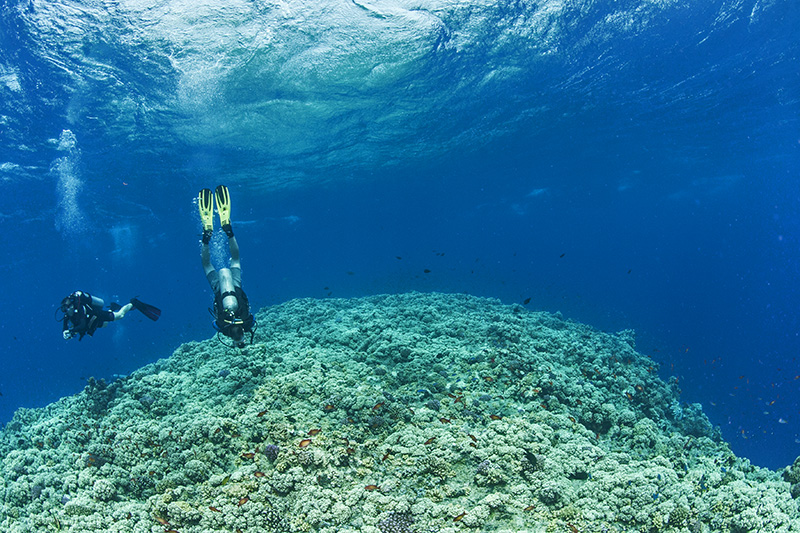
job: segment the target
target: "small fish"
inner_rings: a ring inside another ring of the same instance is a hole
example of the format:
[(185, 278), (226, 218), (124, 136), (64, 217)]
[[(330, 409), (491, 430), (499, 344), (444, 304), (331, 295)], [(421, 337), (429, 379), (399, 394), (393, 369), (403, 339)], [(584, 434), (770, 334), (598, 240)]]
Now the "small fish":
[(502, 416), (494, 414), (492, 414), (491, 416), (490, 414), (490, 419), (493, 420), (501, 420), (502, 418)]
[(632, 397), (631, 393), (627, 392), (625, 393), (627, 398), (628, 398), (628, 400), (632, 401), (633, 399), (633, 395)]
[(263, 417), (266, 413), (267, 415), (268, 410), (262, 410), (264, 411), (260, 411), (257, 415), (257, 417)]
[(430, 273), (432, 271), (429, 269), (424, 269), (423, 273), (424, 272), (426, 274)]
[(523, 509), (524, 512), (528, 512), (533, 510), (535, 508), (534, 505), (530, 505)]
[(180, 533), (176, 530), (172, 529), (165, 529), (164, 532), (167, 533)]
[(494, 379), (490, 376), (485, 376), (483, 379), (488, 382), (492, 382), (493, 380)]
[(211, 511), (221, 513), (222, 511), (217, 508), (213, 506), (210, 506), (208, 507)]
[(570, 416), (568, 417), (569, 419), (572, 423), (576, 423), (576, 419), (574, 417)]
[(346, 448), (345, 452), (349, 455), (353, 454), (355, 450), (351, 447), (347, 447), (349, 448)]
[(248, 460), (252, 460), (255, 456), (255, 454), (251, 452), (246, 452), (248, 453), (242, 453), (241, 456), (244, 459)]
[(523, 305), (526, 305), (530, 303), (531, 299), (530, 297), (528, 298), (527, 298), (523, 301)]
[(477, 442), (478, 439), (473, 435), (472, 434), (468, 434), (468, 436), (474, 441), (472, 442)]
[(382, 461), (386, 461), (386, 460), (392, 452), (393, 453), (391, 449), (387, 449), (387, 450), (385, 454), (382, 459)]
[(304, 439), (299, 442), (298, 446), (302, 448), (305, 447), (306, 447), (311, 444), (312, 440), (310, 439)]
[(321, 429), (311, 429), (308, 433), (309, 436), (314, 436), (320, 433), (321, 431)]
[(323, 411), (328, 412), (334, 411), (336, 409), (334, 405), (330, 404), (326, 404), (323, 408)]
[(221, 430), (221, 428), (219, 427), (215, 429), (214, 434), (216, 434), (220, 432)]
[(395, 256), (397, 260), (402, 260), (402, 257), (400, 256)]
[(474, 448), (477, 448), (477, 446), (474, 442), (470, 442), (469, 445)]
[(245, 496), (238, 501), (238, 506), (242, 506), (243, 505), (249, 501), (249, 497)]
[(378, 490), (379, 488), (379, 486), (372, 484), (365, 486), (365, 490), (370, 491)]
[(384, 402), (380, 402), (373, 406), (372, 410), (374, 411), (380, 409), (384, 404)]
[(643, 391), (643, 387), (640, 385), (636, 385), (635, 387), (637, 391)]
[(451, 423), (451, 420), (443, 417), (442, 417), (438, 420), (442, 423)]
[(565, 255), (565, 253), (563, 253), (558, 257), (563, 258)]
[(458, 521), (462, 520), (467, 513), (465, 512), (463, 512), (457, 516), (453, 519), (454, 522), (458, 522)]
[(266, 474), (265, 473), (260, 471), (256, 471), (255, 473), (254, 471), (254, 476), (259, 478), (264, 477), (265, 477)]
[(424, 442), (424, 445), (429, 445), (433, 443), (436, 439), (436, 437), (432, 437), (430, 438)]
[(169, 525), (169, 522), (165, 519), (161, 517), (155, 516), (157, 517), (154, 517), (157, 522), (162, 525), (165, 526)]

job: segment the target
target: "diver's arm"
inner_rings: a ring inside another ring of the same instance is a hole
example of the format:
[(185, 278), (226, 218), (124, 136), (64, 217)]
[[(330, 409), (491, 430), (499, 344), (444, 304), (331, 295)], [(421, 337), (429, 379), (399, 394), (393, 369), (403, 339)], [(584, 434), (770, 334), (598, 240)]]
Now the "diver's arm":
[(229, 245), (231, 257), (230, 266), (232, 268), (241, 268), (240, 261), (240, 252), (237, 240), (234, 235), (229, 238)]
[(74, 335), (74, 334), (71, 329), (69, 323), (69, 318), (65, 316), (63, 320), (63, 322), (62, 335), (65, 340), (71, 339)]

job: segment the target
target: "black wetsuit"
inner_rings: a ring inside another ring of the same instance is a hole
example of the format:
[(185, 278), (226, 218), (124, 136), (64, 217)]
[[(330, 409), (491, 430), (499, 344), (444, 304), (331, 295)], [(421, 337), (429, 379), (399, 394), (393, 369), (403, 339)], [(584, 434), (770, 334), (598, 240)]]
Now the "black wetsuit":
[(222, 293), (215, 291), (215, 323), (217, 327), (223, 334), (226, 334), (226, 328), (231, 325), (223, 321), (224, 313), (223, 299), (227, 296), (231, 295), (236, 297), (238, 304), (238, 308), (234, 315), (236, 319), (242, 320), (242, 327), (245, 332), (251, 332), (255, 321), (253, 316), (249, 310), (249, 302), (247, 297), (243, 290), (240, 286), (236, 286), (233, 291)]
[(75, 311), (72, 316), (65, 315), (63, 321), (63, 331), (69, 330), (73, 335), (78, 333), (80, 341), (86, 334), (93, 336), (94, 332), (106, 322), (110, 322), (114, 320), (114, 313), (109, 310), (98, 309), (92, 305), (92, 296), (82, 291), (74, 300), (73, 304)]

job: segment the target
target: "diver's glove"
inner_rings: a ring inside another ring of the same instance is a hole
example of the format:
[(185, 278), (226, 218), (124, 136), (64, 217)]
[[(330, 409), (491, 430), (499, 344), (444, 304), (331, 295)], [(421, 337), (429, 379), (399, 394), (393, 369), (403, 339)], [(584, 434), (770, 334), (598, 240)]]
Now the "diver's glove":
[(222, 225), (223, 232), (224, 231), (228, 238), (230, 238), (234, 237), (234, 234), (232, 229), (232, 225), (230, 223)]
[(72, 331), (68, 330), (63, 330), (63, 336), (64, 340), (68, 340), (71, 339), (74, 335), (74, 333)]

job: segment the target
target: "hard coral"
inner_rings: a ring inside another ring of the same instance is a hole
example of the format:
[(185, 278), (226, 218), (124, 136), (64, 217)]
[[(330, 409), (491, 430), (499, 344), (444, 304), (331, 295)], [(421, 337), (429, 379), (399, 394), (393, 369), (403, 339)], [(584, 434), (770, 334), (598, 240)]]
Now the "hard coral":
[(378, 523), (378, 529), (383, 533), (411, 533), (412, 531), (413, 519), (410, 513), (406, 513), (392, 512), (385, 518)]

